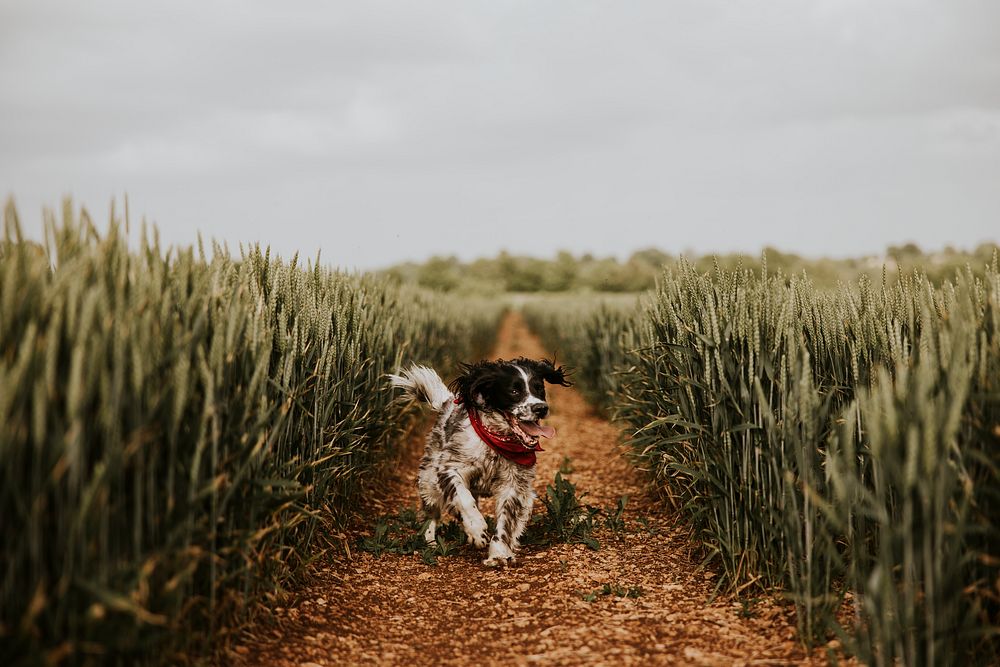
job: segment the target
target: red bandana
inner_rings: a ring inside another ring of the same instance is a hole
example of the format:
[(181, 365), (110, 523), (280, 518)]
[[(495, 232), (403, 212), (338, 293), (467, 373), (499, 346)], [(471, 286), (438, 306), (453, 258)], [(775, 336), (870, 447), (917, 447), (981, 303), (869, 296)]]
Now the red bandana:
[[(536, 451), (543, 451), (540, 446), (530, 448), (523, 444), (515, 434), (501, 434), (488, 430), (482, 422), (477, 410), (471, 406), (466, 406), (470, 421), (478, 436), (499, 455), (519, 465), (526, 466), (533, 466), (536, 462)], [(461, 403), (457, 399), (455, 403)]]

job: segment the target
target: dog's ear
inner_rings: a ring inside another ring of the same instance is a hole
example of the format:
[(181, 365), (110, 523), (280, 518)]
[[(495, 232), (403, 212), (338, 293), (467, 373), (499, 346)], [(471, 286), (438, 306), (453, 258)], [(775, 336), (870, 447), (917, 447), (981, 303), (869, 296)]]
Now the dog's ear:
[(557, 366), (554, 361), (545, 359), (539, 360), (526, 360), (534, 372), (545, 381), (551, 384), (556, 384), (567, 387), (572, 386), (572, 383), (566, 378), (572, 374), (572, 370), (561, 365)]
[(494, 362), (481, 361), (473, 364), (460, 363), (461, 374), (449, 384), (449, 389), (464, 403), (468, 405), (476, 405), (475, 399), (478, 394), (485, 394), (498, 377), (499, 366)]

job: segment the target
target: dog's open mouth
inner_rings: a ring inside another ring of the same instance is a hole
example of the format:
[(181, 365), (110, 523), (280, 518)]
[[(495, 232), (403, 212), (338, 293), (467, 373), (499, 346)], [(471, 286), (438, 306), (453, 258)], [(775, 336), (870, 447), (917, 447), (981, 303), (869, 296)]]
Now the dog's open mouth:
[(523, 421), (516, 418), (512, 415), (506, 413), (507, 420), (513, 432), (523, 443), (526, 447), (533, 448), (538, 446), (539, 437), (551, 438), (555, 436), (555, 430), (553, 427), (541, 424), (537, 421)]

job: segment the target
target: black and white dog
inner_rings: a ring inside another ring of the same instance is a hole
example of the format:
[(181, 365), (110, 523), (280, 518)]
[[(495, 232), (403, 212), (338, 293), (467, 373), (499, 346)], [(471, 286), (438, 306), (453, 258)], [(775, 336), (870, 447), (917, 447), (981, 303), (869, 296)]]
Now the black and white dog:
[[(569, 386), (566, 370), (550, 361), (520, 358), (461, 365), (462, 374), (447, 387), (433, 369), (416, 365), (390, 377), (393, 386), (403, 388), (407, 397), (425, 400), (440, 415), (428, 438), (418, 477), (418, 485), (427, 527), (424, 536), (428, 543), (434, 543), (437, 525), (447, 509), (460, 519), (469, 542), (481, 548), (489, 545), (488, 557), (482, 562), (487, 566), (506, 565), (514, 562), (518, 542), (529, 520), (534, 498), (535, 452), (540, 450), (539, 437), (552, 438), (555, 434), (554, 428), (539, 423), (550, 411), (545, 399), (545, 382)], [(490, 540), (486, 522), (478, 507), (477, 498), (493, 495), (496, 502), (496, 532)]]

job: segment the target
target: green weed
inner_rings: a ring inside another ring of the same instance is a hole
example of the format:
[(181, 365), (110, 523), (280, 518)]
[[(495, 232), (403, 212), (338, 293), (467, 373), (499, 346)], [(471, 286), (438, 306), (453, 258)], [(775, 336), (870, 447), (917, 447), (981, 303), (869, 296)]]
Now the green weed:
[(614, 508), (606, 513), (604, 524), (616, 537), (621, 538), (625, 530), (625, 526), (624, 513), (629, 497), (625, 495), (619, 498)]
[(607, 597), (611, 596), (634, 599), (643, 596), (643, 590), (640, 586), (626, 587), (616, 583), (606, 583), (601, 587), (588, 592), (577, 592), (581, 599), (587, 602), (593, 602), (602, 597)]
[(395, 515), (382, 516), (377, 519), (371, 535), (362, 537), (358, 540), (358, 549), (378, 557), (388, 553), (402, 555), (419, 555), (426, 565), (437, 565), (437, 557), (453, 555), (465, 542), (465, 536), (459, 523), (452, 521), (437, 527), (435, 544), (429, 545), (424, 538), (424, 533), (429, 523), (418, 521), (416, 509), (412, 508), (403, 508)]
[(584, 494), (577, 495), (576, 486), (557, 472), (554, 481), (546, 487), (546, 493), (542, 501), (546, 511), (544, 515), (535, 515), (526, 532), (523, 543), (527, 544), (546, 545), (556, 543), (584, 544), (594, 550), (600, 549), (600, 543), (592, 534), (595, 529), (596, 519), (601, 510), (581, 503)]

